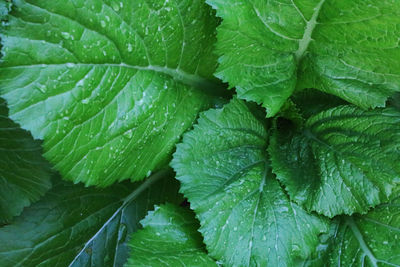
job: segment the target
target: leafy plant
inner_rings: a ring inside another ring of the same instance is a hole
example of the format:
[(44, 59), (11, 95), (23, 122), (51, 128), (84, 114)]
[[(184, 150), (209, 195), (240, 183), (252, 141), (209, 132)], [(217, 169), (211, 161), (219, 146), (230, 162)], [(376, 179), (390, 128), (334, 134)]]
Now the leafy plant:
[(208, 0), (62, 0), (0, 0), (1, 37), (0, 95), (0, 266), (330, 266), (400, 266), (400, 111), (399, 106), (400, 76), (400, 49), (399, 44), (400, 2), (388, 0), (377, 1), (285, 0), (280, 1)]

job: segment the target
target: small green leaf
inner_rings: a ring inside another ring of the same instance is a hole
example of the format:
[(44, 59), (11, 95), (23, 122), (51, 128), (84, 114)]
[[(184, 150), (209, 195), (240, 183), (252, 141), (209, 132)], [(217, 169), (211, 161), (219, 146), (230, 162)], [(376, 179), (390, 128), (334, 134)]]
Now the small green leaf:
[(164, 172), (159, 172), (140, 184), (122, 183), (103, 189), (86, 188), (80, 185), (75, 185), (65, 182), (58, 182), (50, 192), (41, 200), (25, 210), (20, 217), (16, 218), (13, 224), (0, 228), (0, 262), (2, 267), (13, 267), (17, 266), (30, 267), (48, 266), (71, 267), (91, 266), (95, 267), (122, 266), (128, 257), (128, 251), (126, 245), (127, 236), (138, 229), (139, 222), (154, 205), (166, 202), (179, 203), (182, 197), (177, 194), (178, 185)]
[(287, 121), (278, 120), (276, 128), (272, 137), (269, 150), (272, 162), (273, 171), (286, 188), (292, 200), (303, 206), (306, 210), (315, 211), (330, 217), (340, 214), (365, 213), (370, 208), (386, 201), (400, 189), (400, 112), (390, 108), (367, 111), (351, 106), (340, 106), (320, 113), (309, 118), (304, 128), (298, 129)]
[(213, 76), (216, 65), (216, 59), (212, 52), (217, 22), (210, 7), (201, 1), (119, 0), (66, 0), (62, 1), (46, 0), (15, 0), (7, 22), (0, 27), (3, 57), (0, 72), (0, 89), (10, 108), (10, 117), (32, 132), (33, 138), (44, 139), (45, 156), (65, 178), (77, 182), (81, 181), (89, 185), (107, 186), (114, 182), (126, 179), (141, 180), (150, 172), (161, 168), (168, 163), (175, 144), (186, 129), (190, 128), (199, 111), (209, 107), (211, 98), (208, 93), (215, 93), (220, 85)]
[(50, 178), (51, 176), (51, 169), (49, 164), (41, 155), (42, 149), (39, 141), (34, 141), (31, 135), (27, 132), (21, 129), (18, 125), (8, 118), (8, 110), (4, 100), (0, 97), (0, 224), (10, 221), (12, 217), (20, 214), (24, 207), (28, 206), (33, 202), (38, 200), (51, 186)]
[(224, 19), (218, 30), (217, 52), (220, 56), (217, 76), (229, 83), (231, 87), (235, 87), (240, 98), (257, 102), (266, 107), (268, 117), (274, 116), (296, 88), (315, 88), (340, 97), (347, 101), (364, 108), (384, 106), (387, 98), (400, 89), (400, 48), (398, 44), (400, 17), (400, 2), (389, 0), (372, 1), (356, 0), (348, 1), (302, 0), (259, 1), (253, 0), (206, 0), (217, 11), (217, 15)]
[(328, 258), (329, 262), (327, 266), (336, 266), (340, 267), (357, 266), (371, 266), (375, 267), (382, 266), (400, 266), (400, 197), (387, 204), (382, 204), (363, 216), (357, 215), (353, 217), (342, 217), (337, 227), (334, 238), (331, 245), (331, 252)]
[(169, 204), (160, 206), (156, 206), (155, 211), (151, 211), (141, 223), (144, 229), (134, 233), (129, 243), (131, 250), (131, 256), (125, 267), (148, 266), (187, 266), (200, 267), (217, 266), (215, 262), (208, 256), (203, 244), (201, 235), (197, 230), (199, 226), (197, 221), (194, 216), (193, 212), (186, 208), (176, 206)]
[(304, 264), (317, 255), (320, 234), (328, 231), (328, 222), (324, 218), (306, 213), (300, 206), (290, 202), (285, 193), (271, 172), (270, 164), (266, 151), (268, 136), (265, 126), (254, 114), (254, 106), (250, 106), (240, 100), (235, 99), (220, 110), (211, 110), (201, 114), (198, 124), (194, 126), (194, 130), (184, 135), (183, 143), (178, 145), (172, 164), (181, 183), (181, 190), (188, 199), (196, 213), (201, 225), (200, 231), (203, 235), (210, 255), (226, 266), (293, 266), (297, 264)]

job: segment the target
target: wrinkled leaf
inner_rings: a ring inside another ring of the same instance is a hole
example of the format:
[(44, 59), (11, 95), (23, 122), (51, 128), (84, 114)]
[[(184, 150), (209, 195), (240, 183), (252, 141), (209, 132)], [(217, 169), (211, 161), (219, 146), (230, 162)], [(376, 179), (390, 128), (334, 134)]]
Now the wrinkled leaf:
[(234, 99), (231, 103), (218, 110), (211, 110), (202, 114), (194, 130), (184, 135), (183, 143), (178, 145), (172, 164), (181, 183), (181, 190), (190, 202), (201, 224), (200, 232), (202, 233), (210, 255), (226, 266), (293, 266), (303, 264), (315, 257), (318, 251), (319, 235), (329, 230), (327, 220), (307, 213), (295, 203), (291, 203), (272, 173), (266, 150), (268, 136), (266, 128), (253, 112), (253, 108), (240, 100)]
[(162, 172), (154, 175), (140, 184), (121, 183), (104, 189), (85, 188), (80, 185), (75, 185), (65, 182), (58, 182), (50, 192), (41, 200), (25, 210), (20, 217), (16, 218), (13, 224), (0, 228), (0, 261), (2, 267), (9, 267), (21, 266), (26, 267), (51, 266), (70, 267), (93, 266), (99, 267), (122, 266), (128, 257), (128, 251), (126, 245), (127, 236), (138, 229), (140, 221), (154, 205), (167, 201), (178, 204), (181, 198), (177, 193), (177, 184), (171, 179), (167, 179), (166, 174)]
[(171, 204), (156, 206), (154, 211), (149, 212), (146, 218), (140, 222), (144, 228), (133, 234), (129, 242), (131, 256), (125, 267), (148, 266), (194, 266), (203, 267), (217, 266), (215, 262), (208, 256), (205, 250), (200, 233), (197, 230), (199, 226), (197, 221), (194, 216), (193, 212), (186, 208), (175, 206)]
[(257, 102), (266, 107), (268, 116), (274, 116), (296, 88), (316, 88), (340, 97), (363, 108), (384, 106), (387, 98), (400, 89), (400, 48), (398, 43), (400, 16), (400, 2), (391, 0), (371, 1), (355, 0), (351, 1), (297, 0), (266, 1), (261, 0), (206, 0), (217, 11), (217, 15), (223, 18), (218, 34), (217, 52), (220, 56), (220, 66), (217, 71), (217, 76), (228, 82), (231, 87), (235, 87), (240, 98)]
[(400, 178), (400, 112), (390, 108), (367, 111), (351, 106), (341, 106), (324, 111), (309, 118), (304, 127), (299, 129), (287, 121), (279, 121), (272, 138), (269, 150), (272, 161), (273, 171), (286, 188), (292, 200), (302, 205), (309, 211), (315, 211), (330, 217), (340, 214), (365, 213), (369, 208), (387, 201), (394, 193), (399, 192)]
[(39, 142), (33, 140), (32, 136), (27, 132), (21, 129), (18, 125), (8, 118), (8, 111), (5, 101), (0, 98), (0, 224), (10, 221), (12, 217), (21, 213), (24, 207), (28, 206), (33, 202), (38, 200), (51, 186), (50, 178), (51, 176), (51, 170), (49, 165), (45, 159), (41, 155), (42, 150)]
[(65, 178), (77, 182), (82, 181), (89, 185), (105, 186), (117, 181), (129, 178), (139, 180), (167, 163), (175, 144), (185, 130), (189, 128), (200, 110), (207, 108), (210, 104), (210, 96), (204, 92), (214, 93), (217, 85), (212, 76), (216, 63), (211, 51), (215, 40), (215, 29), (217, 22), (210, 7), (200, 1), (120, 0), (67, 0), (63, 1), (43, 0), (15, 0), (7, 22), (0, 27), (3, 57), (0, 72), (0, 89), (10, 108), (10, 116), (24, 128), (30, 130), (35, 138), (44, 140), (45, 156)]

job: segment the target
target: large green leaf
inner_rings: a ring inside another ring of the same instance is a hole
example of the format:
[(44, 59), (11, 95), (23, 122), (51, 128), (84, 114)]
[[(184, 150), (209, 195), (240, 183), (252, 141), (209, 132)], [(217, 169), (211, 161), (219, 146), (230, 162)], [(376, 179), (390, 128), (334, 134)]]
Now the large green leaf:
[(218, 110), (211, 110), (202, 114), (194, 130), (184, 135), (183, 143), (178, 145), (172, 164), (181, 183), (181, 190), (188, 199), (196, 213), (201, 224), (200, 232), (202, 233), (210, 255), (217, 259), (225, 266), (293, 266), (306, 263), (318, 253), (319, 234), (328, 231), (327, 221), (315, 215), (310, 215), (295, 203), (291, 203), (272, 173), (266, 151), (268, 135), (264, 125), (253, 113), (253, 107), (235, 98), (231, 103)]
[(0, 70), (0, 89), (10, 108), (10, 116), (24, 128), (30, 130), (35, 138), (44, 139), (45, 156), (65, 178), (75, 182), (82, 181), (89, 185), (106, 186), (118, 180), (129, 178), (140, 180), (150, 173), (166, 164), (175, 144), (185, 130), (191, 126), (199, 111), (209, 106), (210, 98), (204, 91), (213, 92), (217, 88), (212, 74), (215, 69), (216, 61), (212, 53), (217, 22), (210, 7), (201, 1), (115, 0), (15, 0), (7, 22), (1, 28), (3, 61)]
[(0, 224), (8, 222), (12, 217), (21, 213), (24, 207), (37, 200), (52, 186), (50, 181), (51, 173), (50, 167), (46, 160), (42, 157), (40, 142), (34, 141), (29, 133), (21, 129), (18, 125), (8, 118), (8, 110), (4, 100), (0, 97)]
[(190, 267), (202, 266), (206, 267), (218, 265), (208, 256), (203, 244), (201, 235), (197, 230), (199, 226), (197, 221), (194, 216), (193, 212), (186, 208), (176, 206), (169, 204), (160, 206), (156, 206), (154, 211), (149, 212), (146, 218), (142, 220), (143, 230), (134, 233), (129, 243), (131, 250), (131, 256), (126, 266), (136, 267), (137, 266), (171, 266), (175, 267), (180, 266), (192, 266)]
[(331, 252), (328, 257), (329, 261), (328, 266), (348, 267), (359, 266), (387, 266), (400, 267), (400, 197), (388, 204), (384, 204), (379, 206), (364, 216), (345, 217), (341, 219), (336, 230), (331, 246)]
[(400, 111), (390, 108), (365, 111), (352, 106), (340, 106), (322, 112), (308, 119), (304, 128), (299, 129), (287, 121), (279, 121), (272, 138), (269, 150), (272, 161), (273, 171), (285, 186), (292, 200), (302, 205), (308, 210), (312, 210), (330, 217), (340, 214), (364, 213), (371, 207), (387, 201), (394, 192), (399, 192), (400, 182)]
[(21, 216), (16, 218), (13, 224), (0, 228), (0, 262), (2, 267), (12, 267), (21, 266), (26, 267), (51, 266), (70, 267), (93, 266), (99, 267), (122, 266), (128, 257), (128, 249), (125, 242), (128, 235), (138, 229), (140, 221), (154, 205), (168, 201), (174, 203), (181, 201), (181, 197), (177, 193), (178, 185), (163, 172), (155, 174), (141, 184), (135, 184), (123, 183), (103, 189), (84, 188), (80, 185), (74, 185), (64, 182), (58, 182), (50, 192), (41, 200), (25, 210)]
[(400, 16), (400, 2), (391, 0), (372, 1), (358, 0), (347, 1), (331, 0), (286, 0), (276, 1), (254, 0), (207, 0), (217, 11), (217, 15), (223, 18), (223, 22), (219, 28), (217, 50), (220, 57), (220, 66), (217, 72), (217, 76), (235, 86), (240, 98), (261, 103), (267, 108), (268, 117), (276, 114), (295, 88), (316, 88), (338, 96), (361, 107), (369, 107), (384, 106), (387, 97), (400, 90), (400, 48), (398, 43)]

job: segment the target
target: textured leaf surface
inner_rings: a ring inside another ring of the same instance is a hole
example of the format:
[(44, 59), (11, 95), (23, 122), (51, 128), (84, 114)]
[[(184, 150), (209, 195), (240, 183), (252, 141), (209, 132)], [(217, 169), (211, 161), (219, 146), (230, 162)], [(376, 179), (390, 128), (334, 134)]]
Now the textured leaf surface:
[(21, 213), (24, 207), (37, 200), (52, 186), (50, 181), (51, 173), (50, 167), (46, 160), (41, 155), (41, 149), (40, 142), (34, 141), (31, 135), (27, 132), (21, 129), (18, 125), (8, 118), (8, 111), (5, 101), (0, 98), (0, 224), (9, 221), (12, 217)]
[(388, 204), (384, 204), (378, 207), (364, 216), (344, 217), (338, 226), (332, 246), (332, 251), (329, 257), (329, 266), (344, 266), (348, 267), (359, 266), (391, 266), (396, 267), (400, 266), (400, 197)]
[(261, 103), (267, 108), (268, 117), (276, 114), (285, 101), (292, 93), (296, 87), (305, 88), (316, 88), (335, 95), (364, 108), (369, 107), (384, 106), (387, 97), (400, 90), (400, 49), (398, 45), (400, 30), (397, 26), (400, 22), (400, 2), (391, 0), (374, 1), (289, 0), (275, 1), (253, 0), (207, 0), (217, 11), (217, 15), (223, 18), (223, 22), (219, 28), (217, 48), (221, 63), (216, 75), (229, 83), (231, 87), (235, 86), (240, 98)]
[(50, 160), (66, 179), (104, 186), (128, 178), (140, 180), (150, 172), (165, 165), (181, 133), (191, 126), (199, 111), (209, 106), (210, 97), (203, 92), (216, 89), (212, 76), (216, 63), (211, 51), (215, 39), (214, 32), (217, 23), (209, 7), (201, 1), (185, 1), (77, 0), (56, 1), (50, 0), (15, 0), (7, 23), (1, 26), (3, 60), (0, 71), (0, 88), (10, 107), (10, 116), (24, 128), (30, 130), (35, 138), (44, 139), (45, 157)]
[(134, 267), (139, 266), (171, 266), (175, 267), (180, 266), (217, 266), (215, 262), (208, 256), (203, 244), (201, 235), (197, 230), (199, 226), (193, 212), (186, 208), (175, 206), (171, 204), (167, 204), (159, 207), (155, 206), (155, 211), (151, 211), (141, 223), (144, 229), (134, 233), (129, 243), (131, 256), (126, 265)]
[(21, 216), (16, 218), (13, 224), (0, 228), (0, 258), (1, 266), (9, 267), (21, 266), (25, 267), (50, 266), (70, 267), (93, 266), (97, 267), (122, 266), (128, 257), (128, 251), (125, 242), (129, 234), (137, 230), (140, 221), (154, 205), (168, 201), (174, 203), (182, 199), (177, 193), (178, 185), (171, 179), (163, 179), (162, 173), (157, 173), (141, 184), (122, 183), (105, 189), (96, 189), (60, 182), (41, 200), (25, 210)]
[(400, 177), (400, 112), (390, 108), (370, 111), (364, 111), (352, 106), (341, 106), (320, 113), (308, 119), (304, 129), (296, 129), (289, 123), (279, 125), (272, 138), (269, 150), (272, 161), (273, 171), (285, 186), (292, 200), (296, 201), (308, 210), (314, 210), (327, 216), (332, 217), (338, 214), (351, 214), (355, 212), (365, 213), (370, 207), (387, 201), (392, 194), (399, 191)]
[(178, 145), (172, 164), (181, 183), (181, 190), (189, 200), (201, 223), (201, 231), (210, 254), (226, 266), (294, 266), (312, 258), (318, 249), (319, 235), (327, 230), (326, 220), (307, 213), (295, 204), (290, 202), (278, 182), (273, 176), (266, 153), (268, 135), (265, 127), (252, 112), (252, 108), (240, 100), (235, 99), (221, 110), (211, 110), (202, 114), (194, 130), (184, 135), (183, 143)]

